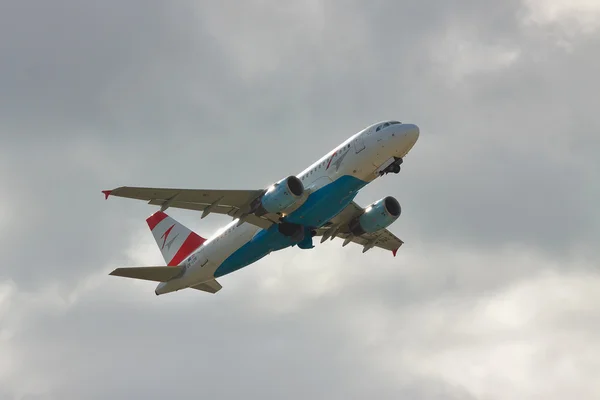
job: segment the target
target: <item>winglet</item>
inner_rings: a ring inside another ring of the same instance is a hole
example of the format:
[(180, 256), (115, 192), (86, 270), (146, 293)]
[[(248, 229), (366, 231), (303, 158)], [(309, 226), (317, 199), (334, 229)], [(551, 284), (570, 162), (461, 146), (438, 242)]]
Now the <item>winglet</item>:
[(112, 192), (112, 190), (103, 190), (102, 192), (105, 196), (105, 200), (108, 199), (109, 196)]
[(393, 250), (392, 249), (393, 256), (396, 257), (396, 254), (398, 250), (398, 248), (397, 248)]

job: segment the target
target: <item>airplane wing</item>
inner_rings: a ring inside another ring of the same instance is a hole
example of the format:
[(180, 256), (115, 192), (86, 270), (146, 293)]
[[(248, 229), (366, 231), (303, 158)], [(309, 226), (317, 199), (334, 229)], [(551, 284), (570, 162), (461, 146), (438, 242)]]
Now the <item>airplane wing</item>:
[(269, 219), (269, 215), (259, 217), (253, 214), (244, 215), (251, 202), (262, 193), (262, 190), (211, 190), (166, 188), (126, 187), (103, 191), (105, 198), (112, 196), (143, 200), (152, 205), (159, 205), (163, 211), (170, 207), (199, 211), (203, 211), (202, 218), (211, 213), (223, 214), (238, 218), (243, 216), (245, 221), (265, 229), (269, 228), (275, 221)]
[(334, 218), (329, 221), (326, 225), (318, 229), (316, 236), (322, 236), (321, 242), (337, 237), (344, 240), (343, 247), (351, 242), (358, 244), (363, 246), (363, 253), (374, 247), (378, 247), (387, 250), (392, 251), (394, 257), (398, 249), (405, 243), (388, 230), (384, 229), (371, 233), (366, 233), (359, 236), (355, 236), (351, 234), (348, 225), (353, 218), (361, 214), (363, 208), (358, 205), (354, 202), (352, 202)]

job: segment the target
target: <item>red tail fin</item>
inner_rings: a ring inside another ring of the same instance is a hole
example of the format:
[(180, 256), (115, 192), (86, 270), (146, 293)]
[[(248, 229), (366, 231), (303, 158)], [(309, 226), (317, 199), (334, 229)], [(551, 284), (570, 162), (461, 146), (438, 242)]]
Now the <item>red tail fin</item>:
[(177, 266), (186, 258), (202, 245), (206, 240), (172, 218), (162, 211), (158, 211), (146, 219), (147, 223), (168, 266)]

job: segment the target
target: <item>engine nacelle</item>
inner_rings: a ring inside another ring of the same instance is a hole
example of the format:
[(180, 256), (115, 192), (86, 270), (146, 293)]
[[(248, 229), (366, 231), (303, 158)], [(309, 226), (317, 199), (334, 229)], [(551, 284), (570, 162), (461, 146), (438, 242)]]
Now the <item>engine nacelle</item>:
[(401, 215), (401, 208), (399, 202), (393, 197), (389, 196), (375, 202), (365, 209), (365, 210), (361, 215), (350, 222), (349, 227), (352, 234), (356, 236), (359, 236), (365, 233), (371, 233), (385, 228), (392, 224)]
[(290, 176), (272, 185), (259, 200), (260, 202), (255, 213), (257, 215), (263, 215), (269, 213), (280, 213), (292, 206), (301, 198), (304, 193), (304, 186), (300, 179), (294, 176)]

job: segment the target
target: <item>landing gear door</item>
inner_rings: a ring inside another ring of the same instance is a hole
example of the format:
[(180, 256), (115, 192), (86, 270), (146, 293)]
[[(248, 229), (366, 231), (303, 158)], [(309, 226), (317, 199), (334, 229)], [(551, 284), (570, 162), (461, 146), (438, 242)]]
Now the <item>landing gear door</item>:
[(365, 147), (363, 135), (358, 135), (354, 140), (355, 152), (358, 153), (364, 149), (365, 149)]

